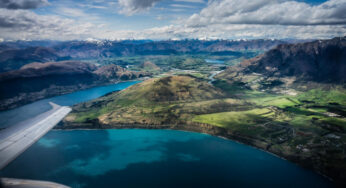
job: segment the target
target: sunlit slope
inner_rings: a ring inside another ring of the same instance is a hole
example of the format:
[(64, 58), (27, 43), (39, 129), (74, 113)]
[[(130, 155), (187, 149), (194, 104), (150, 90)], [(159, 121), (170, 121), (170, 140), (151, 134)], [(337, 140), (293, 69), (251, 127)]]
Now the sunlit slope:
[(65, 119), (63, 124), (65, 128), (168, 128), (198, 131), (228, 137), (269, 151), (306, 166), (314, 169), (338, 180), (343, 180), (346, 176), (345, 172), (346, 166), (345, 159), (346, 141), (346, 97), (344, 88), (336, 85), (317, 89), (303, 91), (293, 90), (294, 93), (281, 94), (252, 89), (243, 84), (236, 82), (216, 81), (213, 86), (206, 81), (190, 76), (173, 76), (148, 80), (119, 92), (102, 97), (96, 100), (75, 106), (72, 113)]
[(151, 124), (177, 124), (191, 118), (192, 114), (219, 112), (224, 110), (233, 106), (239, 106), (242, 102), (228, 98), (222, 90), (215, 87), (205, 81), (189, 76), (171, 76), (166, 78), (152, 79), (148, 80), (119, 92), (111, 94), (91, 102), (85, 103), (75, 107), (73, 113), (72, 112), (66, 120), (79, 123), (85, 123), (96, 120), (103, 124), (117, 124), (121, 123), (128, 124), (138, 123)]

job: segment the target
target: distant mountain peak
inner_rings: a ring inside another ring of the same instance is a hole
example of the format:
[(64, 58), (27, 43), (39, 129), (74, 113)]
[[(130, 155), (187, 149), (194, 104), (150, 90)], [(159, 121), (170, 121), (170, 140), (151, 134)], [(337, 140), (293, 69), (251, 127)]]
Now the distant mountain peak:
[(261, 55), (251, 59), (243, 61), (238, 67), (231, 67), (223, 73), (224, 76), (240, 69), (243, 73), (247, 74), (256, 73), (264, 75), (268, 77), (295, 77), (297, 81), (310, 81), (330, 83), (342, 83), (346, 82), (346, 37), (337, 37), (329, 40), (317, 40), (309, 42), (293, 44), (281, 44)]

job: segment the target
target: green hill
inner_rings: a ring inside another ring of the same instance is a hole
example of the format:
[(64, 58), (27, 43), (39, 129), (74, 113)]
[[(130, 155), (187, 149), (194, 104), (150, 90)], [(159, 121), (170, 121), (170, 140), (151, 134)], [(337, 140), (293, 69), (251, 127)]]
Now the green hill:
[(143, 82), (116, 93), (111, 94), (90, 102), (81, 104), (75, 107), (73, 112), (66, 118), (66, 123), (76, 123), (84, 126), (87, 123), (97, 121), (102, 124), (110, 125), (121, 124), (153, 124), (158, 125), (167, 124), (178, 124), (184, 122), (189, 117), (193, 116), (194, 113), (209, 113), (224, 110), (225, 106), (230, 106), (236, 103), (240, 103), (234, 100), (226, 99), (226, 94), (221, 90), (202, 80), (189, 76), (172, 76), (168, 77), (147, 80)]
[(345, 152), (346, 148), (345, 89), (340, 86), (328, 91), (320, 89), (311, 90), (304, 92), (299, 92), (294, 95), (290, 94), (279, 94), (263, 92), (249, 88), (238, 82), (229, 83), (221, 80), (214, 82), (214, 86), (201, 79), (185, 76), (172, 76), (147, 80), (119, 92), (113, 93), (95, 100), (75, 106), (72, 112), (65, 119), (61, 128), (164, 128), (185, 130), (201, 132), (226, 137), (269, 151), (306, 167), (313, 169), (337, 180), (342, 183), (346, 176)]

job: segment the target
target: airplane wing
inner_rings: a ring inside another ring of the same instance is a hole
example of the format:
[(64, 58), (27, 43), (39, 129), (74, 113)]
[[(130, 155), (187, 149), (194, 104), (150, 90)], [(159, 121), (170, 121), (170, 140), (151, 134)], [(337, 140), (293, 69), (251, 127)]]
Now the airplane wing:
[(52, 109), (48, 111), (33, 118), (24, 121), (17, 124), (4, 129), (0, 131), (0, 169), (4, 168), (8, 164), (38, 140), (44, 135), (58, 123), (71, 111), (71, 107), (61, 106), (50, 102)]

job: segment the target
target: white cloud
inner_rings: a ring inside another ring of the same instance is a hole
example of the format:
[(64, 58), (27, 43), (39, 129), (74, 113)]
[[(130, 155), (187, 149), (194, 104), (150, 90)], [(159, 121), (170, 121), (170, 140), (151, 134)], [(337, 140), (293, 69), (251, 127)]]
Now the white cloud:
[[(80, 7), (94, 9), (107, 9), (110, 8), (105, 5), (95, 5), (91, 4), (79, 3), (78, 6)], [(107, 3), (111, 6), (115, 4), (115, 2), (109, 2)], [(103, 3), (105, 4), (104, 1)]]
[(33, 9), (46, 5), (48, 5), (48, 1), (46, 0), (0, 0), (0, 8), (13, 9)]
[(208, 27), (187, 27), (175, 25), (171, 25), (162, 27), (158, 27), (137, 31), (132, 30), (114, 31), (111, 30), (98, 34), (98, 37), (112, 40), (117, 39), (176, 39), (195, 38), (202, 39), (209, 38), (232, 39), (241, 39), (245, 38), (249, 39), (270, 38), (275, 38), (279, 39), (288, 38), (309, 39), (321, 38), (331, 38), (335, 36), (344, 36), (346, 33), (346, 27), (338, 25), (326, 26), (327, 25), (312, 26), (314, 25), (306, 26), (294, 26), (272, 25), (253, 25), (239, 24), (225, 25), (221, 24), (219, 25), (215, 25)]
[(132, 15), (136, 13), (141, 12), (145, 10), (147, 10), (154, 6), (156, 2), (162, 1), (160, 0), (118, 0), (118, 4), (119, 4), (121, 8), (119, 12), (119, 13), (127, 15)]
[(57, 9), (58, 14), (63, 15), (69, 17), (79, 17), (83, 18), (84, 17), (88, 17), (89, 14), (85, 13), (83, 10), (75, 8), (61, 7)]
[(172, 4), (169, 6), (177, 8), (196, 8), (194, 6), (188, 5), (176, 4)]
[(216, 0), (211, 2), (200, 13), (192, 15), (187, 19), (176, 20), (174, 25), (148, 29), (139, 32), (133, 31), (121, 31), (104, 33), (106, 38), (126, 38), (126, 36), (139, 39), (144, 38), (158, 39), (177, 38), (222, 38), (227, 39), (250, 38), (298, 38), (302, 39), (321, 38), (330, 38), (334, 36), (342, 36), (346, 35), (346, 13), (346, 0), (331, 0), (319, 5), (312, 5), (302, 2), (282, 0)]
[[(107, 26), (115, 27), (110, 24), (103, 25), (101, 14), (99, 18), (86, 11), (75, 9), (77, 7), (60, 9), (58, 6), (56, 10), (61, 10), (60, 14), (52, 15), (40, 15), (28, 10), (18, 10), (0, 8), (0, 38), (17, 40), (18, 39), (42, 39), (65, 40), (93, 38), (102, 39), (140, 39), (213, 38), (233, 39), (246, 38), (299, 38), (303, 39), (320, 38), (330, 38), (336, 36), (346, 36), (346, 0), (331, 0), (319, 5), (312, 5), (301, 2), (280, 0), (217, 0), (210, 1), (202, 11), (189, 17), (175, 20), (171, 25), (140, 30), (127, 30), (107, 29)], [(116, 5), (121, 5), (122, 14), (130, 15), (148, 9), (156, 4), (159, 0), (120, 0)], [(156, 15), (153, 19), (162, 20), (164, 15)], [(183, 10), (175, 8), (178, 11)]]
[(195, 3), (205, 3), (205, 1), (203, 0), (173, 0), (176, 2), (182, 2)]
[(23, 40), (36, 39), (48, 39), (65, 40), (82, 38), (90, 35), (95, 26), (90, 23), (78, 23), (77, 21), (70, 19), (65, 19), (58, 16), (46, 15), (38, 15), (31, 11), (23, 10), (16, 10), (0, 9), (0, 36), (1, 38), (18, 40), (17, 39)]
[(346, 0), (331, 0), (319, 5), (311, 5), (303, 2), (276, 0), (258, 0), (254, 1), (234, 0), (217, 0), (212, 2), (198, 14), (192, 15), (186, 22), (187, 26), (202, 27), (211, 24), (251, 24), (274, 25), (323, 25), (346, 24)]

